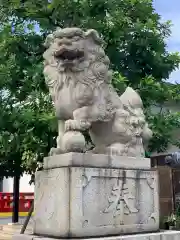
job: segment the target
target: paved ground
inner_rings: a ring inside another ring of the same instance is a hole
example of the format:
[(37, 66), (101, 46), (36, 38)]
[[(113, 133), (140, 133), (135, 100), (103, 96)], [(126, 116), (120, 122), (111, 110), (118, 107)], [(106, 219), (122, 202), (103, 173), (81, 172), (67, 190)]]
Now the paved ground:
[[(22, 219), (21, 217), (18, 225), (9, 225), (7, 224), (12, 222), (11, 218), (0, 218), (0, 240), (11, 240), (13, 235), (17, 233), (20, 233), (21, 228), (23, 223), (25, 219), (24, 216)], [(32, 219), (28, 225), (26, 232), (27, 233), (32, 233)]]
[[(12, 218), (8, 218), (10, 217), (6, 218), (0, 218), (0, 225), (4, 225), (10, 223), (12, 223)], [(22, 223), (24, 222), (25, 217), (21, 217), (20, 219), (19, 217), (19, 222)]]

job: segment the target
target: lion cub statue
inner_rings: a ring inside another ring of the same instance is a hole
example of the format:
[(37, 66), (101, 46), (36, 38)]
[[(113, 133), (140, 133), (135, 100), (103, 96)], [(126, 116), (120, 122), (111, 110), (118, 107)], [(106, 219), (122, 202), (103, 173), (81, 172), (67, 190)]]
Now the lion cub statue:
[(58, 128), (57, 147), (51, 150), (50, 155), (71, 152), (86, 152), (86, 143), (83, 133), (88, 131), (92, 141), (95, 146), (92, 152), (100, 154), (111, 154), (131, 156), (135, 157), (140, 156), (144, 156), (144, 149), (143, 144), (147, 142), (151, 137), (152, 133), (147, 124), (143, 112), (143, 105), (140, 96), (132, 88), (128, 87), (124, 93), (119, 97), (111, 84), (112, 74), (109, 70), (109, 66), (110, 62), (102, 47), (103, 43), (96, 30), (89, 30), (85, 32), (79, 28), (67, 28), (63, 29), (58, 29), (52, 34), (48, 35), (45, 44), (46, 50), (44, 54), (44, 74), (46, 83), (48, 87), (53, 101), (58, 122)]

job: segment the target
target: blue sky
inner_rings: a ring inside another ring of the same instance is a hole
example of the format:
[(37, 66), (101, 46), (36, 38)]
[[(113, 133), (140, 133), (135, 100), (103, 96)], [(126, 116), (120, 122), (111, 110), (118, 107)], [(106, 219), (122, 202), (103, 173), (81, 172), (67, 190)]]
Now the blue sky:
[[(180, 53), (180, 0), (154, 0), (154, 6), (156, 10), (157, 13), (161, 15), (163, 21), (164, 20), (171, 20), (173, 25), (171, 31), (172, 29), (172, 34), (170, 38), (169, 38), (167, 42), (169, 51), (179, 51)], [(171, 74), (169, 81), (172, 82), (178, 82), (180, 85), (180, 69), (178, 69)]]

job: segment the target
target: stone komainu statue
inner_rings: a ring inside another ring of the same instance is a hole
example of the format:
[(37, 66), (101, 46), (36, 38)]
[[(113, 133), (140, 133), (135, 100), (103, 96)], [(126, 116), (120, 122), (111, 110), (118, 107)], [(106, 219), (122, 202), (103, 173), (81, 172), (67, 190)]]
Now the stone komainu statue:
[(50, 154), (57, 154), (69, 152), (81, 152), (85, 151), (86, 147), (85, 139), (83, 135), (83, 131), (88, 130), (95, 147), (92, 151), (98, 153), (132, 156), (144, 156), (144, 151), (143, 144), (147, 142), (152, 134), (146, 122), (143, 112), (143, 105), (140, 96), (132, 88), (128, 87), (124, 93), (119, 97), (111, 84), (112, 74), (109, 70), (109, 66), (110, 62), (102, 47), (102, 40), (94, 29), (86, 32), (78, 28), (66, 28), (64, 29), (58, 29), (52, 34), (48, 35), (45, 44), (47, 49), (44, 54), (44, 70), (45, 80), (50, 92), (55, 107), (56, 115), (58, 119), (58, 126), (59, 130), (57, 140), (57, 148), (52, 149)]

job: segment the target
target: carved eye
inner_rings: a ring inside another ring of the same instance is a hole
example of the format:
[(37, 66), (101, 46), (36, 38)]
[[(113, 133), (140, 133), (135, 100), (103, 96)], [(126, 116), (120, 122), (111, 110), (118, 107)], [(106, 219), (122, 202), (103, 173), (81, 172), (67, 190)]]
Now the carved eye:
[(77, 41), (81, 39), (79, 36), (76, 36), (72, 38), (74, 39), (72, 40)]
[(72, 36), (67, 36), (64, 38), (68, 39), (72, 39), (74, 37)]

